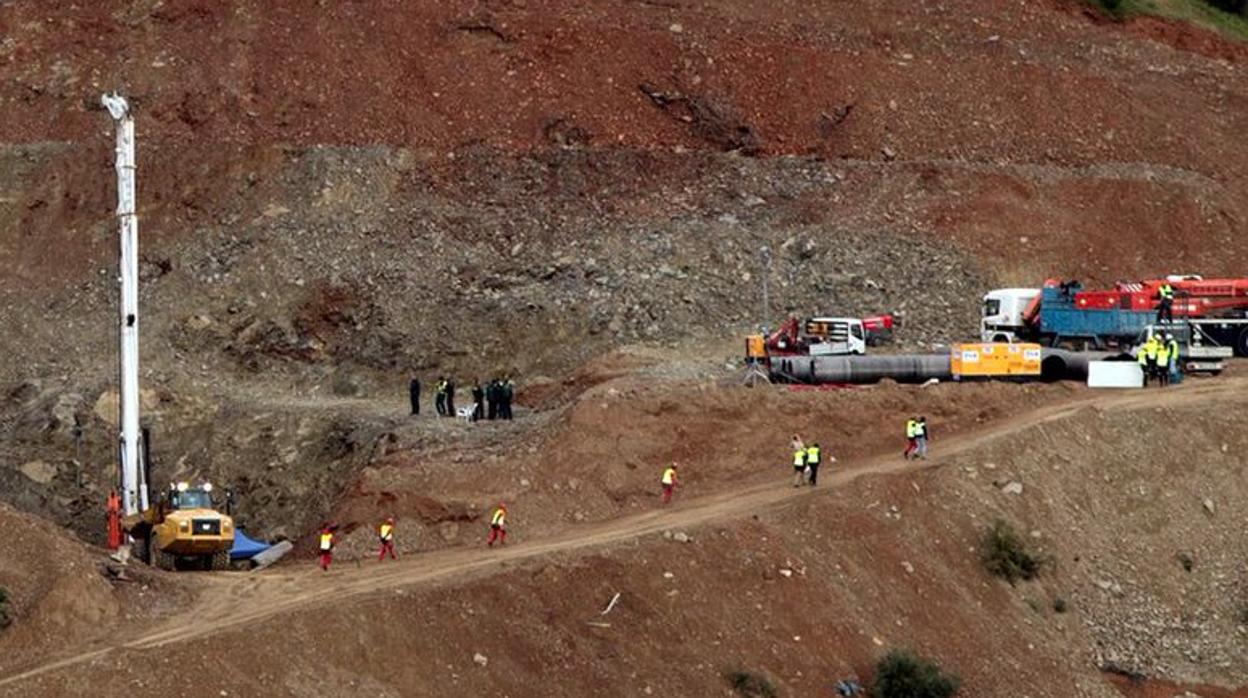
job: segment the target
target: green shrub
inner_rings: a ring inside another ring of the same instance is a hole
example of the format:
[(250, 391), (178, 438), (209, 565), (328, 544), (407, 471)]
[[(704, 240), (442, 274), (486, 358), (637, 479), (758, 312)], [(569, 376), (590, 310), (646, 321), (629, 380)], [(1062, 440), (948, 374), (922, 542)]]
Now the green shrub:
[(1058, 597), (1053, 600), (1053, 609), (1055, 613), (1062, 614), (1066, 613), (1068, 609), (1068, 605), (1065, 599), (1061, 597)]
[(728, 673), (726, 677), (729, 684), (736, 693), (744, 698), (775, 698), (779, 695), (776, 689), (766, 677), (749, 671), (737, 670)]
[(871, 687), (871, 697), (876, 698), (948, 698), (956, 694), (960, 686), (960, 680), (957, 676), (945, 673), (933, 662), (926, 660), (907, 650), (892, 650), (879, 661), (876, 667), (876, 675)]
[(0, 585), (0, 629), (8, 627), (12, 621), (10, 610), (10, 599), (8, 590), (4, 586)]
[(983, 562), (986, 568), (991, 574), (1004, 578), (1012, 585), (1019, 579), (1028, 580), (1034, 579), (1039, 573), (1044, 563), (1043, 558), (1028, 551), (1022, 540), (1010, 525), (998, 519), (992, 526), (985, 537)]

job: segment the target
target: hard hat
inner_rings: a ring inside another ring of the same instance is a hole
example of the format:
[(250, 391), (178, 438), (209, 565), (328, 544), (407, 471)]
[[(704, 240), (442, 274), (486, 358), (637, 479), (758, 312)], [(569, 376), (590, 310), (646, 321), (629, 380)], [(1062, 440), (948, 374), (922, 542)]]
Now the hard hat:
[(1167, 339), (1173, 339), (1174, 337), (1172, 333), (1168, 332), (1165, 335)]
[(387, 523), (392, 524), (394, 523), (394, 518), (392, 517), (388, 517), (386, 520)]

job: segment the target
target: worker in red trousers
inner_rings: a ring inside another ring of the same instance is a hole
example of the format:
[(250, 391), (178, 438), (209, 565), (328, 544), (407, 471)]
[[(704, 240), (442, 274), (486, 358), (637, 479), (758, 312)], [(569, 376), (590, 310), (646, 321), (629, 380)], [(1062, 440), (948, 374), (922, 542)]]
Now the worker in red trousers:
[(394, 547), (394, 521), (393, 517), (389, 517), (379, 526), (378, 531), (380, 545), (379, 556), (379, 562), (384, 560), (388, 552), (391, 559), (397, 559)]
[(665, 469), (661, 477), (662, 492), (662, 496), (661, 500), (664, 505), (671, 501), (675, 487), (679, 484), (677, 478), (677, 468), (674, 462), (669, 467)]
[(320, 566), (323, 571), (328, 571), (329, 567), (332, 562), (333, 549), (334, 543), (334, 527), (327, 523), (322, 529), (319, 538), (319, 556)]
[(496, 540), (502, 545), (505, 545), (506, 531), (506, 504), (501, 502), (493, 513), (490, 525), (490, 532), (487, 541), (487, 545), (492, 547)]

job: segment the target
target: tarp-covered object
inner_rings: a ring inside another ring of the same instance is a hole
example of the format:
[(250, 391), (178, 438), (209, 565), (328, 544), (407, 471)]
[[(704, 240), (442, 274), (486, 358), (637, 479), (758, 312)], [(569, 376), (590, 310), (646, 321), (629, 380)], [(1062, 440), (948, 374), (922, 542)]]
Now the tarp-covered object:
[(269, 544), (254, 540), (249, 537), (241, 530), (235, 530), (234, 543), (230, 553), (231, 560), (247, 560), (271, 547)]

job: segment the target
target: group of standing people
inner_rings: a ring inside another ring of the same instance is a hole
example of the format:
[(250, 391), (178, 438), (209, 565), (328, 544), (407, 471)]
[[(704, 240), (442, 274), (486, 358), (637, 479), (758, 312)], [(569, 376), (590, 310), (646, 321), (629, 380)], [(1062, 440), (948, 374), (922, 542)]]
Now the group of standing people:
[[(793, 487), (800, 487), (804, 485), (816, 486), (819, 469), (825, 459), (821, 448), (817, 441), (807, 446), (798, 434), (794, 434), (791, 441), (791, 446), (793, 450), (793, 460), (794, 478)], [(827, 460), (835, 463), (836, 457), (828, 456)]]
[[(473, 408), (471, 418), (473, 422), (484, 419), (494, 420), (498, 419), (509, 420), (513, 418), (512, 404), (515, 392), (515, 383), (508, 377), (500, 377), (492, 380), (483, 387), (478, 380), (472, 387)], [(448, 377), (440, 377), (435, 386), (435, 409), (439, 417), (453, 417), (457, 415), (455, 404), (456, 385), (453, 379)], [(420, 414), (422, 386), (418, 378), (412, 377), (409, 382), (409, 395), (411, 415), (416, 416)]]
[(1156, 380), (1159, 386), (1164, 387), (1170, 383), (1173, 375), (1178, 371), (1179, 351), (1178, 343), (1172, 333), (1166, 333), (1163, 337), (1158, 334), (1153, 334), (1136, 351), (1137, 360), (1143, 372), (1145, 388), (1151, 380)]
[(483, 412), (486, 419), (493, 420), (497, 419), (512, 420), (512, 402), (514, 397), (515, 387), (513, 381), (508, 377), (499, 377), (490, 381), (483, 389), (479, 383), (474, 387), (473, 393), (476, 404), (476, 410), (474, 414), (474, 420), (482, 418)]
[(908, 460), (912, 458), (917, 459), (926, 459), (930, 435), (925, 417), (911, 417), (906, 423), (906, 432), (907, 446), (902, 456)]

